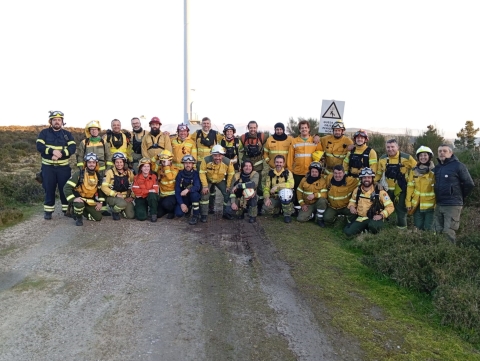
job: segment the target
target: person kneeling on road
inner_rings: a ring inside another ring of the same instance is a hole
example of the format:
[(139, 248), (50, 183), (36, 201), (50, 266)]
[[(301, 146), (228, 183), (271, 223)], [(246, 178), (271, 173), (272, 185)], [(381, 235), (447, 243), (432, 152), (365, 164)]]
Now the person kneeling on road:
[(83, 168), (77, 171), (72, 175), (63, 188), (66, 198), (69, 203), (73, 203), (75, 221), (77, 226), (83, 226), (83, 217), (84, 215), (91, 220), (99, 221), (103, 218), (101, 212), (103, 199), (98, 196), (102, 180), (99, 174), (99, 164), (98, 159), (95, 153), (87, 153), (84, 158), (84, 164)]
[(106, 170), (105, 177), (101, 189), (106, 196), (106, 202), (112, 209), (112, 218), (116, 221), (120, 220), (120, 213), (124, 212), (125, 218), (133, 219), (135, 215), (133, 200), (131, 193), (131, 188), (134, 178), (133, 171), (128, 168), (126, 156), (121, 152), (115, 152), (112, 158), (112, 162), (114, 163), (114, 168)]
[(230, 220), (234, 217), (226, 211), (229, 204), (230, 198), (230, 187), (234, 174), (235, 174), (233, 165), (230, 160), (224, 156), (225, 152), (222, 146), (217, 144), (211, 149), (211, 155), (204, 158), (201, 163), (199, 172), (202, 185), (202, 194), (200, 204), (201, 218), (201, 222), (206, 223), (209, 209), (210, 190), (213, 183), (221, 192), (224, 198), (223, 207), (223, 218)]
[(327, 195), (326, 182), (322, 176), (322, 165), (318, 162), (312, 162), (309, 167), (309, 171), (301, 181), (297, 189), (297, 198), (301, 207), (296, 221), (303, 222), (308, 221), (316, 216), (316, 221), (319, 226), (323, 228), (325, 225), (323, 217), (327, 206)]
[(184, 169), (178, 172), (175, 183), (175, 196), (177, 202), (175, 210), (175, 214), (178, 218), (189, 214), (191, 208), (192, 212), (192, 216), (189, 221), (190, 226), (197, 224), (200, 213), (200, 207), (199, 202), (201, 197), (200, 192), (202, 188), (198, 171), (194, 170), (194, 166), (196, 162), (195, 158), (191, 155), (188, 154), (183, 157), (181, 161), (183, 164)]
[(237, 214), (240, 219), (244, 219), (245, 212), (248, 212), (249, 218), (249, 223), (255, 223), (258, 211), (257, 206), (258, 197), (256, 192), (259, 181), (259, 173), (253, 170), (253, 162), (249, 160), (245, 160), (241, 165), (241, 171), (235, 174), (232, 189), (232, 193), (230, 197), (231, 203), (231, 210)]
[(294, 180), (292, 172), (284, 168), (285, 164), (285, 157), (282, 155), (277, 155), (274, 160), (275, 162), (275, 169), (269, 171), (265, 182), (264, 193), (264, 202), (263, 209), (265, 213), (272, 214), (274, 218), (279, 216), (281, 211), (283, 211), (285, 223), (291, 223), (291, 216), (293, 212), (293, 194)]
[(374, 186), (373, 180), (375, 175), (370, 168), (363, 168), (359, 176), (361, 183), (359, 187), (353, 191), (349, 204), (350, 213), (357, 215), (356, 219), (345, 227), (343, 231), (348, 236), (352, 236), (366, 230), (375, 234), (384, 226), (384, 220), (394, 212), (394, 206), (388, 194), (378, 186)]
[(151, 222), (157, 222), (157, 213), (159, 198), (159, 189), (156, 174), (151, 172), (151, 160), (148, 158), (142, 158), (139, 162), (139, 174), (135, 176), (132, 190), (135, 196), (135, 215), (138, 220), (143, 221), (147, 219), (148, 212), (148, 208), (150, 208)]

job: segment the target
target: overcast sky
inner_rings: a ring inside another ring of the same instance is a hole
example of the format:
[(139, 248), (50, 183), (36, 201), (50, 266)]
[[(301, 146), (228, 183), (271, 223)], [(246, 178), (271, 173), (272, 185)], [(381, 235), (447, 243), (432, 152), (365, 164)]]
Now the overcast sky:
[[(320, 117), (322, 99), (345, 100), (344, 120), (347, 127), (411, 129), (414, 134), (433, 123), (449, 139), (464, 126), (466, 120), (473, 120), (476, 126), (480, 124), (479, 89), (480, 79), (478, 41), (480, 30), (476, 1), (349, 1), (191, 0), (191, 87), (195, 89), (193, 111), (199, 117), (208, 116), (220, 127), (225, 123), (234, 123), (240, 133), (248, 120), (256, 120), (267, 130), (277, 122), (288, 122), (289, 117)], [(65, 111), (67, 125), (83, 126), (91, 119), (100, 120), (103, 127), (108, 128), (112, 119), (119, 118), (127, 129), (132, 116), (160, 117), (163, 123), (177, 124), (183, 122), (183, 1), (142, 1), (104, 0), (75, 2), (65, 1), (2, 1), (0, 7), (1, 54), (0, 67), (1, 125), (46, 124), (49, 110)]]

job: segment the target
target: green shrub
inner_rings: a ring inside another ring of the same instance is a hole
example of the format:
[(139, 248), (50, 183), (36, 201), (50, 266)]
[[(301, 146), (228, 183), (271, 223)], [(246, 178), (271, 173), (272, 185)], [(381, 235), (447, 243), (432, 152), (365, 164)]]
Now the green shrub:
[(15, 222), (22, 219), (24, 214), (20, 211), (15, 209), (3, 209), (1, 210), (0, 211), (0, 226), (6, 225), (10, 223)]
[(9, 203), (16, 202), (26, 204), (41, 202), (43, 199), (44, 191), (41, 185), (34, 180), (33, 177), (27, 177), (19, 175), (8, 175), (10, 176), (0, 175), (0, 193), (4, 203), (11, 204)]

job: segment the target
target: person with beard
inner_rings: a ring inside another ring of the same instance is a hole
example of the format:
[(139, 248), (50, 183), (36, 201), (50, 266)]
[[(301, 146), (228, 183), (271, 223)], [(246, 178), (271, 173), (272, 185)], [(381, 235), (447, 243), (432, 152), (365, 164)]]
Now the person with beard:
[(346, 129), (345, 128), (343, 121), (335, 121), (332, 126), (332, 134), (324, 136), (320, 138), (320, 150), (324, 152), (325, 162), (325, 172), (327, 175), (333, 172), (333, 168), (335, 165), (342, 164), (348, 152), (354, 148), (352, 140), (344, 135)]
[(435, 178), (434, 192), (436, 199), (436, 204), (434, 214), (435, 231), (439, 233), (444, 233), (452, 243), (456, 243), (456, 232), (459, 227), (461, 213), (465, 198), (470, 194), (474, 187), (474, 183), (470, 174), (466, 166), (458, 160), (458, 159), (453, 153), (451, 146), (443, 144), (438, 147), (438, 164), (434, 167), (433, 171)]
[(197, 156), (197, 149), (195, 143), (189, 136), (189, 129), (188, 125), (184, 124), (179, 124), (177, 127), (177, 137), (171, 140), (173, 157), (173, 165), (179, 169), (183, 169), (184, 166), (182, 162), (183, 157), (188, 154), (192, 155), (195, 159)]
[(169, 135), (160, 132), (160, 126), (162, 125), (158, 117), (153, 117), (149, 123), (150, 131), (143, 137), (142, 142), (141, 148), (143, 157), (151, 159), (158, 155), (161, 151), (165, 149), (171, 152), (172, 148), (170, 139)]
[[(253, 163), (248, 160), (241, 163), (241, 171), (236, 173), (233, 180), (233, 184), (230, 198), (231, 204), (230, 209), (239, 216), (239, 219), (243, 219), (246, 212), (249, 216), (249, 223), (255, 223), (258, 211), (257, 206), (257, 196), (256, 192), (259, 184), (259, 173), (253, 170)], [(252, 190), (250, 191), (244, 191), (246, 190)]]
[(76, 151), (76, 144), (71, 133), (63, 129), (64, 123), (64, 114), (59, 111), (49, 111), (49, 127), (44, 129), (40, 132), (36, 142), (36, 149), (41, 154), (42, 164), (41, 169), (42, 181), (42, 185), (45, 192), (44, 209), (44, 219), (51, 220), (55, 207), (55, 194), (58, 186), (62, 208), (62, 212), (67, 216), (68, 203), (63, 190), (65, 185), (71, 174), (71, 169), (69, 163), (69, 159)]
[(187, 154), (182, 158), (183, 168), (177, 175), (175, 183), (175, 193), (176, 201), (175, 216), (180, 217), (187, 216), (192, 211), (192, 216), (189, 221), (189, 225), (197, 225), (200, 214), (200, 199), (201, 197), (200, 192), (202, 187), (198, 171), (194, 170), (194, 166), (196, 162), (195, 158), (191, 155)]
[(135, 197), (135, 215), (138, 220), (143, 221), (147, 219), (149, 208), (150, 210), (150, 218), (151, 222), (157, 222), (157, 213), (159, 198), (159, 190), (157, 178), (157, 175), (151, 171), (152, 162), (150, 158), (142, 158), (139, 162), (139, 174), (135, 175), (132, 191)]
[(384, 226), (384, 220), (388, 218), (394, 211), (393, 203), (386, 191), (374, 186), (374, 172), (369, 168), (363, 168), (359, 176), (361, 183), (353, 192), (348, 205), (351, 214), (356, 215), (356, 219), (345, 227), (343, 231), (348, 236), (352, 236), (360, 233), (366, 230), (374, 234), (378, 233)]
[(298, 212), (300, 211), (301, 207), (296, 196), (296, 192), (295, 191), (303, 178), (304, 178), (308, 171), (309, 167), (313, 160), (312, 154), (317, 151), (321, 151), (321, 143), (316, 144), (313, 140), (313, 138), (310, 134), (310, 123), (306, 120), (301, 120), (298, 125), (300, 132), (299, 136), (293, 139), (288, 151), (287, 168), (293, 173), (294, 185), (294, 198), (293, 202), (295, 211), (294, 216), (298, 216)]
[(284, 168), (285, 164), (285, 159), (283, 155), (277, 155), (274, 160), (275, 162), (275, 169), (269, 171), (268, 175), (266, 178), (263, 192), (265, 196), (265, 199), (263, 207), (264, 212), (268, 214), (273, 214), (274, 218), (278, 217), (282, 211), (283, 213), (285, 223), (291, 223), (291, 216), (293, 212), (293, 205), (292, 201), (282, 203), (280, 199), (279, 194), (282, 189), (294, 189), (294, 180), (292, 172)]
[(274, 159), (276, 155), (282, 155), (286, 158), (288, 157), (288, 153), (293, 139), (290, 135), (285, 134), (285, 128), (284, 124), (279, 122), (274, 125), (274, 134), (270, 135), (267, 139), (264, 145), (264, 152), (263, 157), (265, 161), (266, 165), (264, 167), (264, 174), (268, 173), (269, 169), (274, 169), (275, 167)]
[(323, 228), (325, 227), (324, 218), (324, 213), (327, 207), (327, 193), (326, 182), (322, 175), (322, 165), (318, 162), (312, 162), (309, 167), (309, 171), (302, 180), (297, 188), (297, 198), (301, 207), (297, 219), (300, 222), (305, 222), (316, 217), (316, 221), (319, 226)]
[(107, 130), (105, 135), (103, 137), (104, 141), (109, 145), (111, 153), (120, 152), (126, 156), (129, 167), (132, 167), (133, 162), (132, 153), (131, 137), (131, 133), (125, 130), (122, 130), (120, 120), (114, 118), (111, 122), (111, 129)]
[(354, 133), (353, 137), (354, 147), (351, 151), (347, 153), (343, 161), (343, 166), (345, 170), (348, 175), (357, 178), (359, 175), (362, 168), (369, 167), (376, 174), (378, 162), (377, 158), (377, 154), (375, 150), (367, 145), (369, 139), (366, 131), (361, 129)]
[(135, 215), (133, 200), (131, 193), (131, 187), (133, 183), (134, 177), (133, 171), (128, 168), (127, 163), (127, 159), (124, 154), (120, 152), (113, 153), (112, 162), (114, 163), (114, 167), (106, 171), (104, 179), (101, 188), (102, 192), (106, 195), (106, 202), (112, 209), (112, 217), (115, 221), (120, 220), (120, 212), (124, 214), (125, 218), (129, 219), (133, 219)]
[(142, 152), (141, 148), (142, 140), (146, 133), (146, 132), (142, 127), (140, 119), (136, 117), (131, 119), (132, 130), (133, 134), (132, 139), (132, 160), (134, 173), (137, 174), (138, 172), (138, 167), (139, 161), (142, 157)]
[(219, 144), (225, 149), (226, 154), (224, 155), (229, 158), (234, 167), (235, 171), (239, 171), (240, 167), (239, 160), (240, 145), (241, 147), (240, 141), (235, 135), (236, 130), (233, 124), (225, 124), (223, 131), (224, 136)]
[(159, 185), (159, 193), (160, 197), (158, 207), (157, 215), (160, 218), (167, 214), (167, 219), (172, 219), (175, 217), (174, 213), (176, 204), (175, 189), (175, 185), (176, 177), (179, 171), (179, 169), (172, 164), (173, 154), (167, 150), (163, 150), (158, 156), (160, 163), (157, 173)]
[(327, 226), (333, 225), (339, 215), (346, 216), (349, 223), (354, 217), (349, 210), (348, 205), (350, 199), (353, 191), (358, 187), (358, 179), (353, 177), (347, 176), (342, 165), (337, 165), (333, 167), (333, 173), (329, 174), (326, 179), (326, 183), (328, 206), (324, 214), (324, 221)]
[(87, 217), (91, 220), (98, 221), (102, 220), (102, 204), (105, 200), (99, 195), (99, 190), (101, 186), (102, 179), (99, 173), (99, 166), (98, 157), (93, 153), (87, 153), (84, 158), (84, 167), (74, 173), (66, 183), (63, 190), (66, 196), (68, 201), (73, 203), (74, 217), (76, 226), (83, 226), (83, 216)]
[(379, 160), (377, 171), (376, 170), (375, 182), (379, 182), (384, 174), (388, 185), (388, 193), (391, 199), (394, 200), (394, 204), (397, 221), (397, 228), (402, 229), (407, 229), (407, 209), (405, 204), (407, 185), (407, 179), (412, 168), (413, 168), (418, 164), (410, 154), (400, 152), (398, 144), (395, 139), (389, 139), (386, 143), (386, 150), (387, 154), (382, 155)]

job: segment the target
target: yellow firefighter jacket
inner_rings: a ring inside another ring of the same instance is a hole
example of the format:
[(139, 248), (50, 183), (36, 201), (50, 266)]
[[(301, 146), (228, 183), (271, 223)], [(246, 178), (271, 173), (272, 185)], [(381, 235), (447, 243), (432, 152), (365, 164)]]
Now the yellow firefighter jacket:
[(435, 178), (434, 174), (431, 169), (425, 174), (419, 174), (415, 167), (410, 173), (408, 177), (407, 189), (405, 206), (414, 208), (419, 207), (421, 211), (429, 210), (433, 210), (436, 204), (435, 200), (435, 196), (434, 189)]
[[(287, 188), (294, 189), (294, 182), (293, 173), (286, 169), (282, 168), (281, 172), (277, 172), (276, 169), (271, 169), (266, 176), (264, 190), (263, 188), (264, 199), (267, 199), (271, 197), (276, 198), (278, 197), (278, 192), (282, 189)], [(274, 197), (270, 192), (273, 187), (277, 187)]]
[[(321, 177), (310, 185), (307, 181), (307, 177), (304, 177), (297, 188), (297, 198), (300, 205), (304, 204), (309, 205), (315, 204), (319, 198), (327, 198), (327, 194), (326, 183), (325, 178)], [(314, 194), (314, 198), (312, 200), (308, 200), (307, 197), (312, 194)]]
[(98, 197), (98, 191), (100, 187), (100, 177), (97, 169), (95, 172), (91, 173), (87, 169), (83, 168), (75, 172), (66, 183), (64, 187), (64, 193), (68, 202), (72, 202), (77, 197), (82, 198), (87, 205), (94, 206), (99, 202), (104, 201), (104, 198)]
[(353, 191), (359, 186), (358, 179), (352, 177), (346, 176), (339, 182), (335, 181), (333, 174), (329, 174), (326, 179), (326, 186), (328, 190), (328, 199), (329, 207), (335, 209), (339, 209), (347, 207)]
[(219, 164), (215, 164), (213, 161), (213, 156), (209, 155), (202, 160), (200, 167), (199, 174), (202, 185), (202, 187), (208, 187), (208, 183), (218, 183), (222, 181), (222, 180), (226, 180), (226, 187), (230, 188), (233, 178), (235, 173), (233, 165), (227, 157), (223, 157)]
[[(199, 129), (189, 136), (195, 143), (197, 150), (198, 159), (196, 157), (197, 162), (201, 162), (204, 158), (210, 155), (211, 150), (214, 145), (219, 144), (223, 138), (223, 134), (219, 132), (212, 129), (208, 133), (204, 133), (201, 129)], [(202, 141), (211, 142), (212, 144), (211, 146), (207, 146), (202, 143)], [(214, 139), (209, 139), (209, 133), (213, 138)]]
[(299, 136), (291, 140), (292, 142), (289, 148), (287, 160), (287, 168), (297, 175), (305, 175), (308, 171), (308, 169), (313, 160), (312, 159), (312, 153), (318, 150), (322, 150), (320, 143), (316, 144), (313, 142), (313, 138), (314, 137), (310, 136), (305, 140)]
[(148, 131), (142, 139), (142, 143), (141, 147), (142, 151), (142, 156), (146, 158), (150, 158), (151, 159), (158, 155), (161, 151), (165, 149), (171, 151), (172, 151), (172, 147), (171, 142), (169, 136), (165, 135), (161, 132), (156, 136), (154, 136)]
[(334, 166), (343, 164), (343, 162), (347, 154), (348, 150), (348, 146), (353, 144), (353, 140), (345, 136), (343, 136), (337, 139), (332, 135), (327, 135), (320, 138), (320, 146), (319, 150), (324, 151), (326, 169), (325, 170), (326, 174), (330, 174)]
[[(371, 168), (374, 173), (376, 173), (378, 164), (377, 153), (372, 147), (367, 154), (368, 144), (364, 144), (361, 146), (357, 146), (357, 144), (353, 150), (353, 154), (351, 151), (347, 151), (346, 155), (343, 161), (343, 166), (347, 174), (356, 177), (359, 175), (362, 168), (367, 167)], [(355, 165), (360, 165), (360, 167), (355, 167)]]
[(159, 189), (160, 197), (164, 197), (172, 195), (175, 195), (175, 183), (176, 177), (179, 171), (179, 169), (175, 166), (168, 166), (160, 165), (158, 171), (158, 177)]
[(266, 141), (264, 145), (264, 152), (263, 157), (264, 159), (272, 169), (275, 168), (274, 158), (278, 155), (283, 155), (287, 161), (290, 147), (294, 138), (288, 135), (286, 140), (279, 141), (274, 139), (273, 136), (269, 136)]
[(111, 154), (116, 153), (114, 152), (119, 152), (123, 153), (129, 162), (133, 161), (132, 149), (132, 145), (130, 142), (130, 138), (127, 138), (127, 136), (122, 130), (121, 135), (122, 139), (119, 145), (115, 146), (117, 144), (116, 139), (112, 132), (110, 135), (106, 134), (103, 136), (103, 140), (110, 146), (110, 150)]
[[(369, 190), (365, 191), (362, 186), (358, 187), (353, 191), (352, 196), (349, 202), (348, 207), (354, 206), (357, 210), (358, 217), (357, 217), (356, 221), (362, 222), (368, 219), (367, 213), (371, 206), (373, 202), (371, 199), (372, 193), (376, 192), (373, 183)], [(385, 219), (394, 212), (394, 205), (387, 192), (383, 190), (380, 190), (379, 199), (384, 208), (381, 214), (383, 215), (383, 219)], [(356, 201), (357, 197), (357, 192), (361, 189), (361, 193), (359, 197), (358, 205)]]
[[(415, 160), (411, 155), (401, 152), (397, 152), (396, 156), (390, 157), (386, 154), (382, 155), (379, 160), (376, 174), (375, 178), (375, 182), (379, 181), (382, 177), (387, 168), (388, 164), (394, 165), (399, 163), (399, 159), (401, 164), (400, 171), (405, 177), (407, 179), (410, 171), (412, 169), (416, 166), (417, 162)], [(386, 180), (387, 180), (389, 190), (391, 191), (395, 190), (396, 179), (388, 178), (388, 173), (385, 175), (387, 176)]]
[[(197, 149), (195, 143), (192, 139), (188, 137), (183, 141), (182, 141), (177, 137), (171, 140), (173, 158), (172, 162), (174, 166), (180, 170), (184, 169), (183, 163), (181, 163), (182, 157), (188, 154), (193, 156), (197, 161)], [(194, 163), (194, 168), (196, 165)]]
[(110, 169), (113, 165), (112, 161), (111, 156), (110, 146), (106, 143), (104, 139), (100, 138), (99, 137), (99, 141), (92, 141), (90, 137), (82, 140), (77, 148), (76, 156), (77, 162), (77, 167), (83, 168), (84, 164), (84, 155), (91, 152), (96, 154), (98, 159), (99, 168), (100, 174), (105, 174), (105, 170)]
[[(119, 193), (124, 198), (128, 197), (131, 193), (130, 188), (133, 183), (134, 179), (134, 175), (132, 171), (128, 170), (124, 171), (121, 175), (114, 166), (113, 168), (106, 171), (104, 180), (103, 181), (101, 187), (102, 192), (108, 197), (116, 197)], [(114, 182), (117, 181), (117, 184)]]

